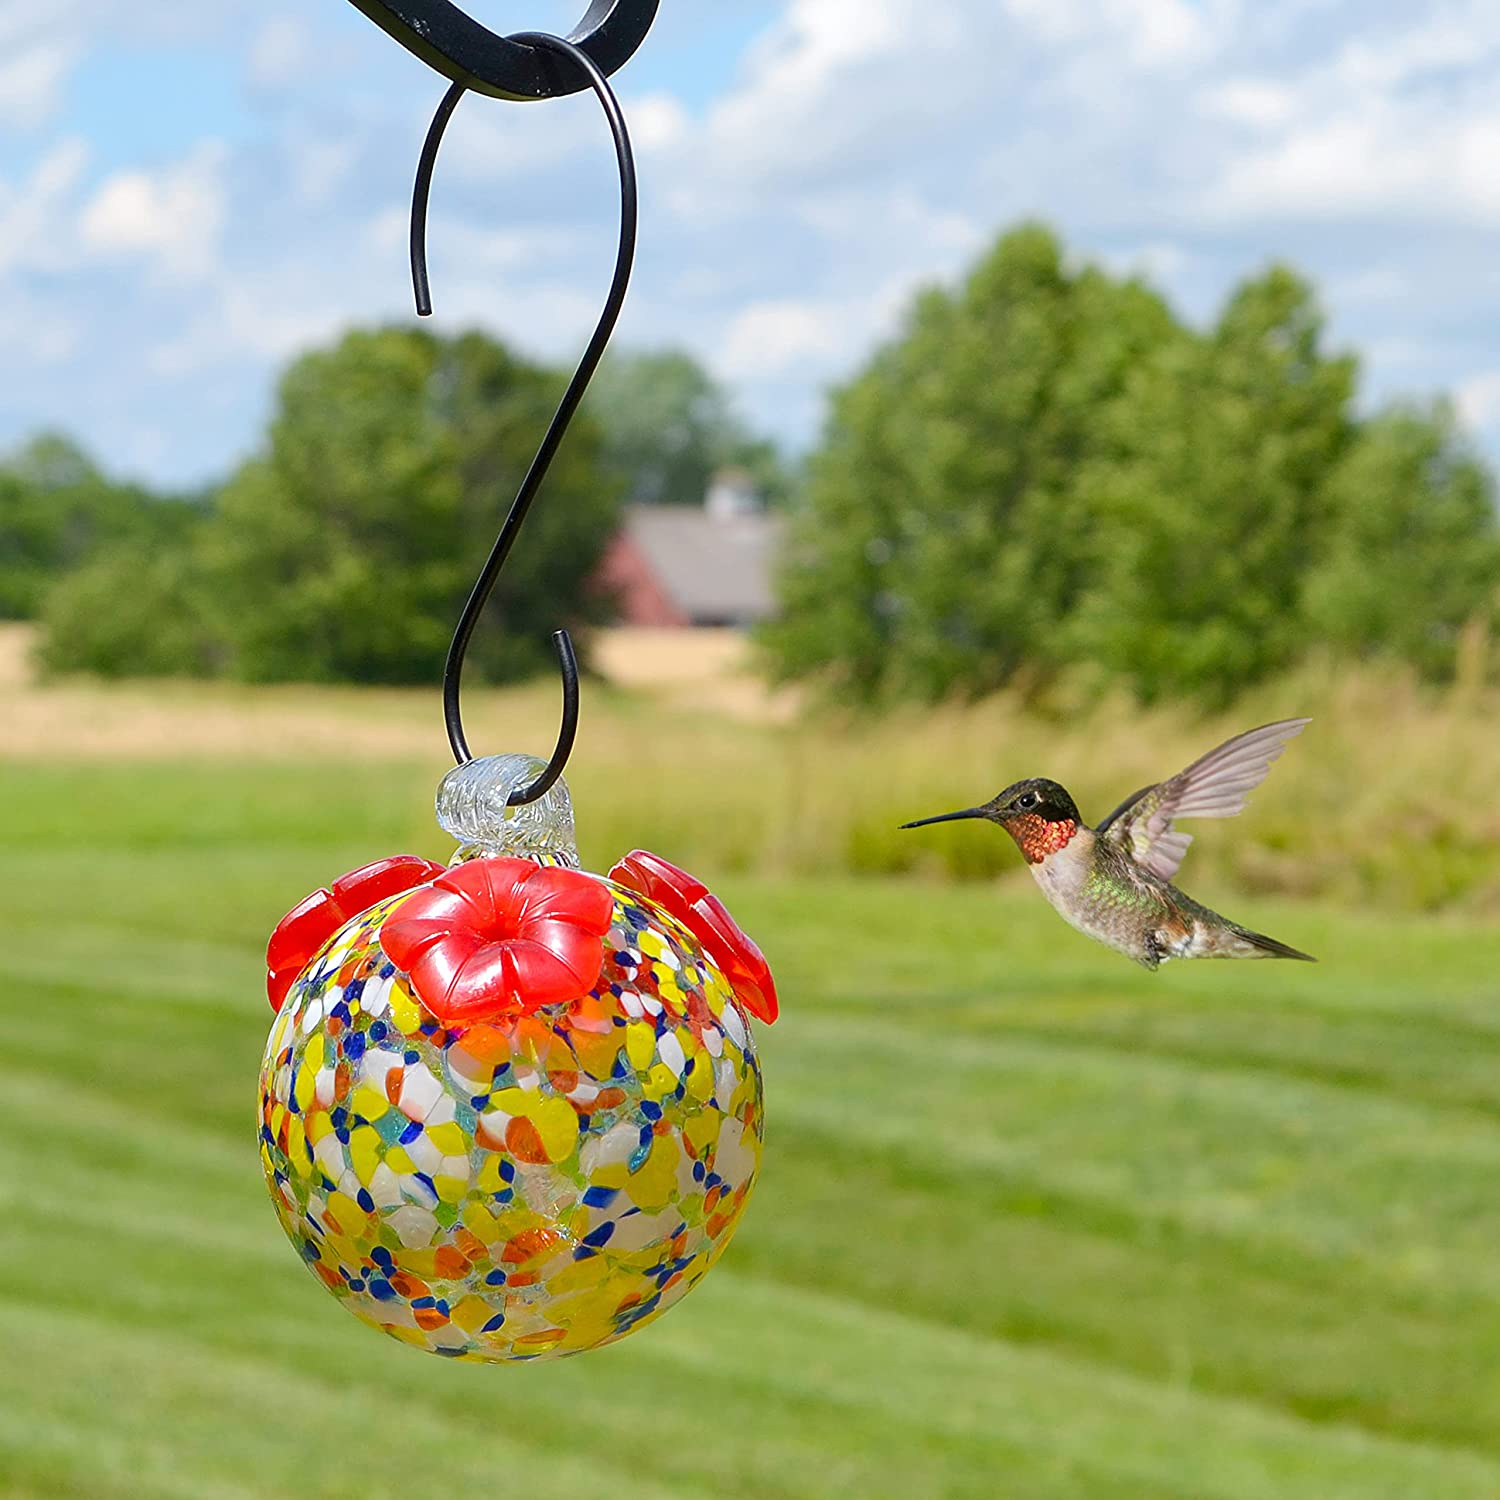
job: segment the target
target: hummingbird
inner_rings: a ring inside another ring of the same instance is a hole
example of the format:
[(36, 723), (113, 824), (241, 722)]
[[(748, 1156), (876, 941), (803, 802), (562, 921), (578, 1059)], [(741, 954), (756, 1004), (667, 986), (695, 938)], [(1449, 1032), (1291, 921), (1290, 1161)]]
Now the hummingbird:
[(1279, 958), (1315, 962), (1312, 956), (1234, 922), (1191, 898), (1171, 883), (1193, 838), (1174, 827), (1178, 817), (1230, 817), (1239, 813), (1287, 745), (1311, 720), (1302, 717), (1264, 725), (1226, 741), (1171, 778), (1135, 792), (1095, 828), (1087, 827), (1070, 793), (1055, 781), (1039, 777), (1016, 782), (983, 805), (901, 825), (908, 829), (954, 820), (982, 819), (996, 823), (1012, 836), (1051, 906), (1074, 928), (1152, 970), (1175, 958)]

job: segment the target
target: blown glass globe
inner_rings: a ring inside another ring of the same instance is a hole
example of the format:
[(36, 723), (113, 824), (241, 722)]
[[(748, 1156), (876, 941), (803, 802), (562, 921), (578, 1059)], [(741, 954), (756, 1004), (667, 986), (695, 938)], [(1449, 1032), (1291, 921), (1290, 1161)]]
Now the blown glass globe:
[(756, 1182), (763, 1140), (763, 1091), (750, 1018), (775, 1019), (775, 989), (763, 957), (704, 886), (658, 857), (636, 850), (605, 877), (579, 872), (568, 793), (560, 782), (540, 803), (512, 810), (506, 799), (540, 769), (529, 757), (502, 757), (458, 767), (439, 789), (439, 821), (461, 844), (448, 868), (409, 856), (377, 862), (312, 895), (284, 919), (268, 946), (269, 990), (275, 1013), (260, 1077), (260, 1142), (265, 1175), (281, 1225), (313, 1275), (354, 1315), (403, 1343), (448, 1357), (487, 1361), (556, 1358), (612, 1343), (659, 1317), (703, 1278), (729, 1244)]

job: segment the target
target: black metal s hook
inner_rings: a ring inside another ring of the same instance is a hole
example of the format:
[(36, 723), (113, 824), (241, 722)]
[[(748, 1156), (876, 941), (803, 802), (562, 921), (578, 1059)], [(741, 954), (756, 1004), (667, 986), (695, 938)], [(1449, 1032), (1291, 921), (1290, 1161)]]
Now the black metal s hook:
[[(351, 0), (371, 20), (441, 74), (472, 91), (518, 102), (574, 94), (591, 86), (591, 80), (554, 49), (541, 48), (534, 36), (497, 36), (449, 0)], [(660, 0), (591, 0), (587, 14), (568, 37), (606, 77), (614, 73), (636, 52), (654, 21)]]
[[(543, 33), (522, 33), (511, 40), (528, 48), (548, 52), (567, 60), (583, 73), (603, 107), (614, 138), (621, 182), (621, 231), (615, 271), (603, 313), (519, 491), (456, 628), (444, 672), (444, 715), (455, 760), (461, 765), (473, 758), (463, 730), (460, 696), (463, 662), (480, 616), (611, 337), (628, 291), (637, 240), (638, 192), (632, 148), (622, 109), (602, 70), (583, 48), (571, 41)], [(423, 316), (431, 312), (425, 243), (427, 208), (436, 159), (446, 127), (468, 85), (457, 81), (445, 96), (430, 127), (419, 165), (412, 208), (411, 265), (418, 310)], [(579, 708), (578, 664), (571, 639), (564, 629), (553, 634), (563, 680), (564, 710), (559, 736), (548, 766), (532, 784), (509, 797), (512, 806), (534, 802), (547, 793), (565, 768), (576, 736)]]

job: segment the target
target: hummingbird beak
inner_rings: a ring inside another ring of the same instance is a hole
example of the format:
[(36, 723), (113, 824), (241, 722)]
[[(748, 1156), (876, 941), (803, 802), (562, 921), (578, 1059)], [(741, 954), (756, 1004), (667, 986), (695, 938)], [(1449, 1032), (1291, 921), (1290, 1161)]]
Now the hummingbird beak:
[(903, 830), (916, 828), (949, 821), (986, 818), (987, 814), (984, 808), (976, 807), (911, 822), (900, 826)]

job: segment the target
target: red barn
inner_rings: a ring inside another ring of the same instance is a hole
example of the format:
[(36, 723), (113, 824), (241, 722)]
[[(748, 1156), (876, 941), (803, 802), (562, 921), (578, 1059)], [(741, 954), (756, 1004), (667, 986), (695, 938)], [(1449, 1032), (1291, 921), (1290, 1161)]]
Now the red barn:
[(782, 520), (762, 510), (748, 477), (730, 473), (717, 477), (705, 506), (630, 506), (600, 568), (599, 583), (617, 597), (620, 624), (644, 627), (747, 627), (774, 614), (773, 568), (782, 537)]

